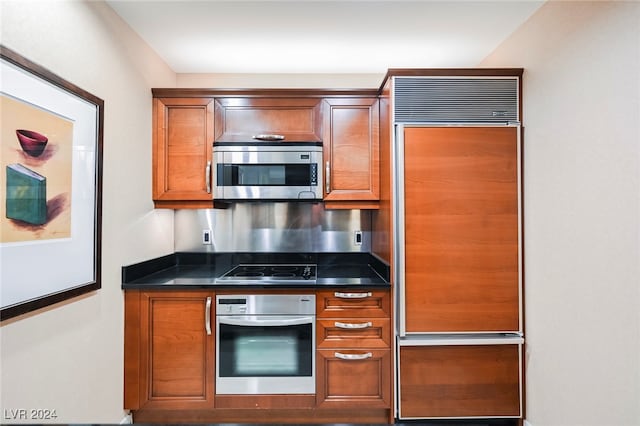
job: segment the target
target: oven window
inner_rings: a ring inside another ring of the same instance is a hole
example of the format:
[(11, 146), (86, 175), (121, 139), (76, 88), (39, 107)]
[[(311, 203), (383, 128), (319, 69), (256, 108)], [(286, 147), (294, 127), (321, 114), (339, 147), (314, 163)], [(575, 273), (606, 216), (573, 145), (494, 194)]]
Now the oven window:
[(219, 377), (243, 377), (312, 376), (312, 324), (280, 326), (243, 326), (219, 324)]
[(224, 165), (219, 165), (219, 175), (218, 185), (225, 186), (311, 186), (312, 164), (226, 164)]

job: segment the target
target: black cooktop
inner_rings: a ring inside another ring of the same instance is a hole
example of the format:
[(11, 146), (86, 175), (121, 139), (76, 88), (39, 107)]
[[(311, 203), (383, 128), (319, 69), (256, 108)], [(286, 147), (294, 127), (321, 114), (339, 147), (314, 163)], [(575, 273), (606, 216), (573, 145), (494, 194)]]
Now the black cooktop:
[(287, 283), (289, 284), (298, 282), (306, 284), (315, 282), (317, 278), (317, 265), (313, 264), (240, 264), (229, 271), (217, 279), (217, 281), (229, 283), (245, 283), (249, 282), (254, 283), (272, 283), (276, 284), (281, 283)]

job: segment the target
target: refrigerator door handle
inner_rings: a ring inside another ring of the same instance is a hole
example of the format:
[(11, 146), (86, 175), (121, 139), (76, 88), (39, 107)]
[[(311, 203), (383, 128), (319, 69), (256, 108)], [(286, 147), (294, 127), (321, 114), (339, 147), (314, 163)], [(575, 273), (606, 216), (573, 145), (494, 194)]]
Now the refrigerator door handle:
[(396, 269), (395, 270), (395, 284), (398, 291), (397, 309), (398, 315), (398, 330), (400, 338), (406, 336), (406, 320), (405, 303), (406, 299), (405, 288), (405, 216), (404, 203), (405, 199), (404, 172), (404, 146), (405, 142), (404, 137), (404, 124), (397, 124), (395, 128), (396, 144), (394, 144), (392, 163), (393, 171), (393, 214), (396, 219), (394, 222), (394, 253)]

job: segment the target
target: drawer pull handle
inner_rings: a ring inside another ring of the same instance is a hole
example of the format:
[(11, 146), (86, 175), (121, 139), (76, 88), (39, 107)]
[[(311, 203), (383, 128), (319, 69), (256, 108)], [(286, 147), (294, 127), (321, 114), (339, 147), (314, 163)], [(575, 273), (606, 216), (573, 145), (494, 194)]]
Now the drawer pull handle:
[(334, 294), (336, 298), (351, 299), (361, 299), (373, 296), (371, 292), (355, 293), (349, 293), (335, 292)]
[(335, 323), (335, 327), (343, 329), (363, 329), (367, 328), (372, 327), (372, 322), (358, 323), (345, 323), (336, 321)]
[(362, 354), (345, 354), (337, 352), (333, 353), (337, 359), (338, 358), (344, 360), (362, 360), (370, 358), (373, 356), (371, 352), (369, 352)]
[(331, 188), (330, 177), (331, 176), (330, 169), (330, 162), (326, 160), (325, 171), (325, 187), (326, 185), (325, 191), (327, 195), (331, 192)]
[(211, 161), (208, 161), (205, 170), (205, 175), (206, 189), (207, 193), (211, 193)]

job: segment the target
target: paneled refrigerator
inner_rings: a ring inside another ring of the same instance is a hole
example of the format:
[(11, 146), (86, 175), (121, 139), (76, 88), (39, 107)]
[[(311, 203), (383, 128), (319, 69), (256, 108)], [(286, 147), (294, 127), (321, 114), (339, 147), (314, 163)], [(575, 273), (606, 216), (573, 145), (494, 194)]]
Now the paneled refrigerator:
[(500, 123), (395, 123), (393, 150), (393, 199), (397, 333), (396, 415), (400, 419), (478, 418), (521, 418), (523, 388), (522, 355), (523, 341), (522, 282), (521, 126), (515, 121)]

